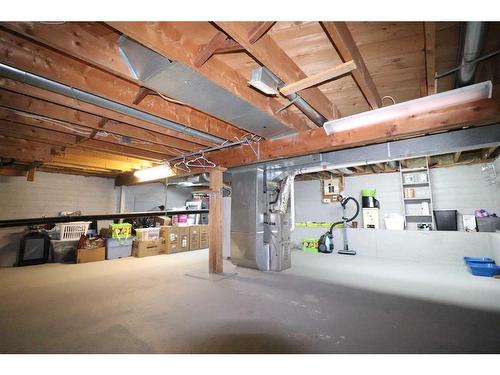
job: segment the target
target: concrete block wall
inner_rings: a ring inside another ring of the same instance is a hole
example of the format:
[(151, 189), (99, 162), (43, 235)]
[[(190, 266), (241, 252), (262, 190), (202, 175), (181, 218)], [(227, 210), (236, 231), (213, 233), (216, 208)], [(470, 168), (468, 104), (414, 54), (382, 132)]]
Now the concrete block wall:
[[(28, 182), (25, 177), (0, 177), (0, 219), (7, 219), (49, 216), (57, 216), (60, 211), (73, 211), (80, 210), (83, 214), (106, 213), (115, 213), (115, 203), (114, 180), (107, 178), (89, 177), (52, 173), (37, 172), (33, 182)], [(25, 228), (0, 228), (0, 266), (10, 266), (15, 262), (20, 240)]]
[(165, 205), (165, 195), (166, 197), (166, 207), (171, 209), (177, 207), (185, 206), (185, 202), (190, 199), (193, 188), (189, 187), (174, 186), (170, 186), (166, 189), (164, 184), (160, 183), (151, 183), (142, 185), (128, 186), (126, 187), (125, 200), (125, 212), (140, 211), (147, 211), (159, 205)]
[[(361, 255), (418, 260), (438, 259), (446, 262), (460, 262), (462, 257), (466, 255), (488, 256), (491, 247), (487, 233), (443, 232), (424, 233), (413, 231), (385, 231), (384, 214), (403, 212), (399, 173), (388, 173), (346, 177), (344, 196), (353, 196), (360, 200), (360, 190), (364, 188), (375, 188), (381, 205), (380, 216), (381, 230), (349, 229), (349, 245)], [(461, 213), (472, 214), (475, 208), (483, 208), (491, 212), (500, 213), (500, 184), (489, 184), (481, 173), (481, 164), (475, 165), (431, 169), (434, 209), (456, 209)], [(327, 221), (340, 220), (342, 213), (339, 203), (323, 204), (321, 200), (319, 181), (297, 181), (295, 187), (296, 221)], [(301, 248), (301, 243), (304, 238), (318, 238), (327, 230), (322, 228), (296, 228), (291, 237), (295, 248)], [(335, 246), (338, 250), (343, 247), (342, 231), (336, 230), (335, 235)], [(351, 216), (355, 209), (350, 205), (346, 215)], [(498, 159), (495, 163), (500, 176), (500, 163)], [(362, 217), (360, 216), (356, 219), (361, 227)], [(459, 229), (463, 226), (459, 217)]]

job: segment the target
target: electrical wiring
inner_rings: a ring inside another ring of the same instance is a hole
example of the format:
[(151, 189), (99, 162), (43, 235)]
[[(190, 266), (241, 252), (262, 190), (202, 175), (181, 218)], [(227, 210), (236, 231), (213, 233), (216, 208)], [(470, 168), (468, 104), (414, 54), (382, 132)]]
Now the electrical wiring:
[(163, 99), (169, 102), (171, 102), (177, 104), (186, 106), (190, 106), (189, 105), (183, 102), (179, 101), (176, 100), (168, 97), (157, 91), (155, 92)]
[(71, 125), (61, 121), (43, 116), (31, 114), (32, 113), (22, 112), (14, 110), (15, 113), (21, 116), (31, 118), (48, 122), (66, 129), (78, 134), (86, 136), (89, 136), (92, 132), (89, 130), (81, 130), (85, 128), (74, 125)]
[(394, 103), (392, 104), (396, 104), (396, 103), (395, 99), (391, 96), (388, 95), (383, 97), (382, 96), (381, 100), (383, 103), (384, 99), (389, 99)]

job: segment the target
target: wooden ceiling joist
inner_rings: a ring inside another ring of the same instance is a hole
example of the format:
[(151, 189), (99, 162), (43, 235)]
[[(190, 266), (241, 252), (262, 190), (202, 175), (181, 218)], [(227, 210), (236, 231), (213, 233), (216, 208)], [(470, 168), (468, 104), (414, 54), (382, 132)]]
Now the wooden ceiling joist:
[[(276, 98), (264, 96), (247, 85), (248, 77), (244, 77), (225, 63), (216, 55), (209, 59), (200, 68), (196, 67), (194, 59), (200, 45), (189, 37), (188, 33), (180, 32), (179, 28), (196, 30), (200, 27), (198, 22), (184, 22), (180, 23), (172, 22), (108, 22), (107, 24), (131, 38), (164, 56), (181, 62), (207, 78), (213, 81), (230, 92), (258, 108), (279, 121), (286, 126), (296, 131), (306, 130), (311, 122), (304, 117), (287, 110), (276, 112), (284, 104)], [(213, 27), (213, 34), (207, 35), (208, 41), (219, 31)]]
[[(140, 129), (136, 127), (114, 121), (108, 121), (102, 125), (101, 118), (90, 113), (79, 111), (49, 102), (22, 95), (12, 92), (6, 90), (0, 89), (0, 105), (13, 109), (30, 113), (35, 115), (49, 118), (79, 126), (87, 127), (93, 129), (136, 139), (148, 142), (161, 144), (164, 140), (166, 145), (171, 139), (161, 134), (156, 134)], [(196, 147), (193, 151), (198, 149)]]
[(436, 22), (424, 22), (425, 48), (426, 77), (427, 95), (431, 95), (436, 93), (436, 82), (435, 78), (436, 64), (435, 60), (436, 38)]
[(381, 99), (374, 82), (367, 68), (363, 58), (345, 22), (320, 22), (323, 28), (332, 43), (338, 52), (342, 61), (346, 62), (352, 60), (355, 62), (357, 69), (352, 72), (353, 77), (368, 103), (373, 110), (381, 106)]
[[(126, 105), (225, 139), (232, 139), (243, 136), (246, 132), (226, 122), (184, 105), (165, 100), (156, 96), (148, 96), (138, 104), (132, 104), (143, 86), (129, 73), (120, 55), (116, 43), (119, 35), (108, 30), (112, 34), (108, 39), (94, 36), (91, 29), (84, 24), (70, 22), (60, 25), (49, 25), (33, 22), (29, 23), (2, 23), (2, 26), (23, 35), (23, 38), (0, 28), (0, 61), (19, 68)], [(189, 137), (182, 133), (171, 131), (177, 136), (185, 139), (201, 141), (197, 138)], [(65, 53), (63, 54), (42, 46), (40, 43)], [(157, 125), (151, 124), (156, 128), (162, 128)], [(99, 50), (106, 51), (98, 54)]]
[(302, 90), (325, 82), (341, 76), (350, 72), (356, 68), (356, 64), (352, 60), (342, 64), (307, 77), (303, 79), (287, 85), (279, 89), (282, 94), (286, 96), (291, 94)]
[(239, 147), (213, 152), (207, 156), (215, 163), (227, 167), (232, 167), (261, 161), (273, 160), (282, 158), (363, 145), (383, 142), (399, 138), (458, 128), (465, 125), (470, 126), (478, 126), (493, 123), (500, 120), (500, 103), (498, 99), (490, 99), (452, 107), (415, 116), (408, 116), (401, 119), (383, 123), (375, 123), (369, 126), (340, 132), (327, 136), (322, 128), (306, 131), (293, 136), (274, 140), (266, 140), (259, 143), (259, 158), (247, 147)]
[[(241, 45), (258, 61), (269, 69), (286, 84), (291, 83), (307, 78), (306, 74), (299, 67), (290, 57), (268, 34), (264, 35), (254, 43), (250, 43), (248, 36), (255, 24), (250, 22), (217, 22), (217, 25)], [(316, 87), (311, 87), (300, 91), (300, 94), (307, 103), (329, 120), (339, 117), (338, 111), (335, 105)]]
[(247, 37), (249, 43), (253, 44), (259, 40), (265, 33), (267, 33), (276, 22), (270, 21), (266, 22), (256, 22), (254, 26), (249, 30)]
[(212, 56), (217, 53), (233, 51), (238, 50), (242, 50), (243, 47), (222, 32), (217, 32), (208, 43), (200, 47), (199, 48), (194, 58), (194, 65), (199, 68)]
[(481, 158), (482, 160), (486, 160), (493, 156), (493, 155), (499, 146), (494, 146), (481, 150)]
[(100, 107), (58, 94), (19, 82), (2, 77), (0, 77), (0, 88), (28, 96), (44, 100), (80, 111), (88, 112), (97, 116), (101, 117), (100, 129), (106, 130), (106, 122), (114, 120), (116, 122), (136, 127), (136, 130), (142, 131), (146, 133), (157, 134), (161, 139), (161, 144), (179, 149), (189, 151), (195, 150), (205, 146), (211, 145), (211, 143), (193, 137), (179, 138), (179, 133), (153, 124)]

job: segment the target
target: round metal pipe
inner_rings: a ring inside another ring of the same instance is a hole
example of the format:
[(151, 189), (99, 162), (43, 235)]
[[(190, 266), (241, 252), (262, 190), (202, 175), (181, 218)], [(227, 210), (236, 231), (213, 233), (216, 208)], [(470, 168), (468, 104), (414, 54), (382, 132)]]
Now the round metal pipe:
[(60, 83), (16, 68), (0, 63), (0, 75), (18, 81), (43, 89), (50, 91), (88, 103), (133, 117), (142, 120), (176, 131), (208, 141), (219, 145), (223, 144), (226, 140), (188, 127), (165, 119), (160, 117), (113, 101)]

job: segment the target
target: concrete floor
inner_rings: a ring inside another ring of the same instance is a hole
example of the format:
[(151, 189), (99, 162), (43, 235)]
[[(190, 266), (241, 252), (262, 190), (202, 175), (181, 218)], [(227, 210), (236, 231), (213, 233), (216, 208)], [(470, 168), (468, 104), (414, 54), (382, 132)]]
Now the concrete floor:
[[(293, 253), (293, 268), (281, 273), (267, 273), (225, 265), (226, 271), (237, 271), (236, 276), (218, 281), (210, 281), (184, 275), (188, 273), (201, 273), (206, 270), (208, 254), (204, 251), (137, 259), (131, 258), (77, 265), (50, 264), (20, 268), (0, 269), (0, 352), (5, 353), (482, 353), (500, 353), (500, 280), (473, 277), (463, 268), (454, 266), (437, 275), (429, 265), (394, 260), (382, 262), (376, 258)], [(464, 307), (477, 302), (484, 310)], [(482, 298), (472, 297), (479, 290)]]

